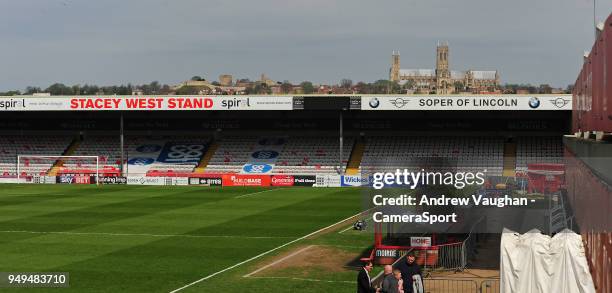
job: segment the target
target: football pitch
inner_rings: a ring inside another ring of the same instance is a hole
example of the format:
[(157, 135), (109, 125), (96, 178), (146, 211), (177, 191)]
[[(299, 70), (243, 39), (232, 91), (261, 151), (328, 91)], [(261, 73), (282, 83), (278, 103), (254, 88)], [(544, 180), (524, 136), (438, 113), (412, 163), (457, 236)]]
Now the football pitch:
[[(69, 288), (37, 288), (38, 292), (171, 292), (178, 289), (182, 292), (354, 292), (356, 272), (340, 268), (328, 269), (335, 264), (318, 265), (319, 261), (326, 264), (326, 254), (353, 256), (357, 260), (372, 244), (372, 234), (347, 230), (356, 218), (344, 221), (362, 210), (360, 188), (281, 188), (275, 189), (178, 186), (0, 185), (0, 272), (69, 272)], [(289, 259), (308, 249), (312, 250), (308, 258)], [(1, 289), (19, 292), (32, 289)], [(313, 265), (300, 265), (304, 261)]]

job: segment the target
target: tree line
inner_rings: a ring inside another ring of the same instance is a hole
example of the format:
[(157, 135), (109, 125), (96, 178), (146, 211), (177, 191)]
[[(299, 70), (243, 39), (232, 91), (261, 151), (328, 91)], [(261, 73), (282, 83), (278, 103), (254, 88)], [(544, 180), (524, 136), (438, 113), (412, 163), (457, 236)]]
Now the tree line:
[[(360, 82), (354, 83), (349, 79), (343, 79), (336, 85), (315, 85), (308, 80), (295, 85), (287, 81), (279, 82), (275, 85), (270, 86), (262, 82), (252, 82), (245, 79), (237, 81), (247, 84), (244, 91), (245, 94), (272, 94), (272, 87), (279, 87), (281, 93), (286, 94), (298, 93), (303, 94), (323, 93), (348, 94), (403, 94), (415, 89), (415, 85), (410, 81), (403, 84), (383, 79), (372, 82)], [(23, 91), (15, 90), (4, 92), (0, 92), (0, 96), (31, 95), (38, 93), (48, 93), (52, 95), (131, 95), (136, 92), (146, 95), (167, 95), (171, 94), (186, 95), (198, 94), (200, 88), (183, 87), (175, 90), (167, 84), (160, 84), (157, 80), (147, 84), (135, 85), (130, 84), (105, 86), (91, 85), (87, 84), (69, 86), (62, 83), (55, 83), (45, 88), (29, 86)], [(526, 84), (505, 84), (498, 87), (500, 92), (506, 94), (526, 93), (531, 94), (551, 94), (554, 88), (547, 84), (536, 85)], [(460, 83), (453, 84), (457, 93), (465, 86)], [(562, 92), (571, 93), (574, 85), (569, 85)], [(204, 80), (195, 76), (192, 80)]]
[(62, 83), (55, 83), (43, 89), (43, 88), (33, 86), (29, 86), (23, 91), (15, 90), (4, 92), (0, 92), (0, 95), (10, 96), (15, 95), (31, 95), (39, 93), (48, 93), (52, 95), (96, 95), (100, 94), (107, 95), (132, 95), (135, 89), (147, 95), (162, 95), (171, 94), (173, 91), (169, 85), (165, 84), (161, 85), (158, 81), (154, 81), (148, 84), (136, 85), (129, 84), (123, 85), (100, 86), (96, 85), (75, 85), (69, 86)]

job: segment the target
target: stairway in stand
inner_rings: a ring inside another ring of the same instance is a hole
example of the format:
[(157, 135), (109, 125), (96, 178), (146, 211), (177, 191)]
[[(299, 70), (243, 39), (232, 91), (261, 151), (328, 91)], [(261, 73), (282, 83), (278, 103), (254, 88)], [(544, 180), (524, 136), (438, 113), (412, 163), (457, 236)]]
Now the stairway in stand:
[[(79, 146), (81, 142), (81, 140), (77, 138), (75, 138), (67, 148), (62, 155), (64, 156), (68, 156), (72, 155)], [(56, 176), (62, 166), (63, 166), (64, 162), (62, 159), (58, 159), (48, 171), (47, 174), (49, 176)]]
[(204, 173), (204, 171), (206, 167), (215, 153), (219, 146), (214, 140), (213, 142), (211, 142), (206, 152), (200, 161), (198, 165), (194, 170), (194, 173)]
[(365, 142), (363, 139), (359, 139), (361, 140), (356, 141), (347, 164), (346, 174), (349, 175), (354, 175), (358, 174), (360, 165), (362, 160), (365, 148)]
[(506, 142), (504, 145), (504, 156), (503, 173), (502, 175), (506, 177), (515, 177), (516, 171), (516, 159), (517, 147), (515, 142)]

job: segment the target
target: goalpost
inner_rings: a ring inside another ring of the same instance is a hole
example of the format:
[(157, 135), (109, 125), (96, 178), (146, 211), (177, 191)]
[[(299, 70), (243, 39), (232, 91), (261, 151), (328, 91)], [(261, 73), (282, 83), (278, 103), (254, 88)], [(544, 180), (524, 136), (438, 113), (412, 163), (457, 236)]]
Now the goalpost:
[(16, 170), (18, 182), (23, 177), (22, 172), (26, 176), (30, 176), (34, 177), (41, 176), (55, 176), (66, 173), (75, 174), (88, 174), (95, 177), (97, 183), (100, 176), (100, 156), (79, 156), (49, 155), (17, 155)]

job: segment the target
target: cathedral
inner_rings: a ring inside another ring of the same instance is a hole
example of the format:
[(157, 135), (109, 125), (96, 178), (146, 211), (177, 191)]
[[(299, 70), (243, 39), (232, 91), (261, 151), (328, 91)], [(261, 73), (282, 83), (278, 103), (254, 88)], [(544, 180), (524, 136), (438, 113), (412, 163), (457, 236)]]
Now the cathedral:
[(436, 58), (436, 69), (400, 69), (400, 57), (399, 52), (394, 51), (392, 55), (392, 63), (390, 71), (390, 80), (400, 83), (402, 85), (408, 83), (413, 90), (424, 93), (449, 94), (457, 92), (471, 92), (475, 93), (488, 92), (495, 92), (499, 85), (499, 75), (497, 71), (478, 71), (474, 70), (462, 71), (449, 70), (449, 48), (447, 43), (439, 43), (437, 47)]

